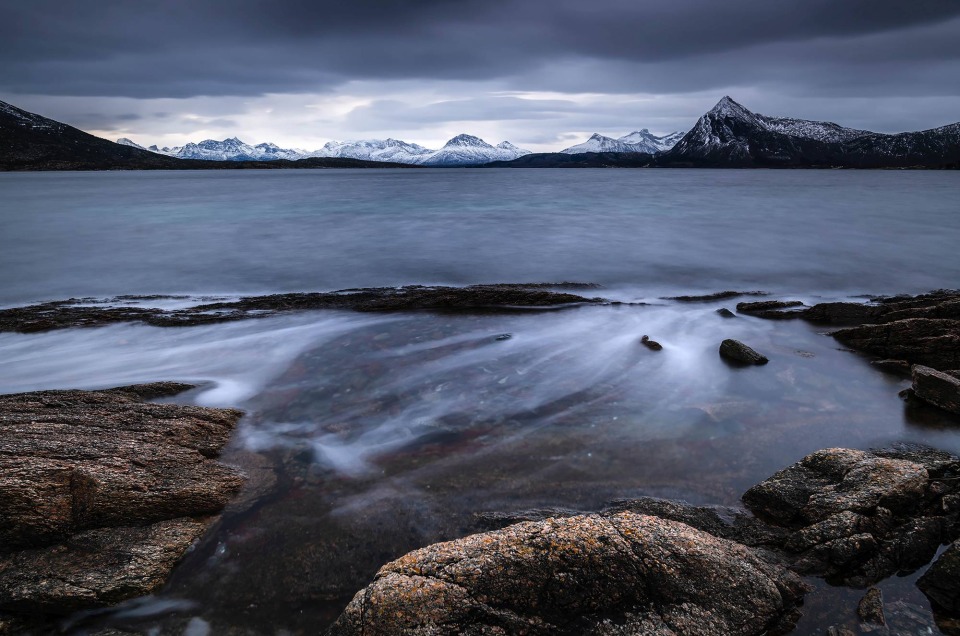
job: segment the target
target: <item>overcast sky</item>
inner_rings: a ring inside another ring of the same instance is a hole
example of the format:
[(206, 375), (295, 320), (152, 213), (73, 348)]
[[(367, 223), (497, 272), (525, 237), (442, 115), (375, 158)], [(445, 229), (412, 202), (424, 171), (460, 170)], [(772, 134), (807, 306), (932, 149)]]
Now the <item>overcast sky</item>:
[(924, 129), (960, 121), (960, 0), (363, 0), (0, 0), (0, 99), (108, 138), (129, 137), (140, 143), (167, 145), (235, 135), (252, 144), (270, 140), (286, 147), (319, 148), (326, 140), (395, 137), (437, 148), (460, 131), (475, 134), (493, 143), (506, 139), (535, 151), (557, 150), (583, 140), (593, 131), (617, 137), (642, 127), (661, 133), (687, 129), (725, 93), (756, 112), (835, 121), (851, 127), (887, 132)]

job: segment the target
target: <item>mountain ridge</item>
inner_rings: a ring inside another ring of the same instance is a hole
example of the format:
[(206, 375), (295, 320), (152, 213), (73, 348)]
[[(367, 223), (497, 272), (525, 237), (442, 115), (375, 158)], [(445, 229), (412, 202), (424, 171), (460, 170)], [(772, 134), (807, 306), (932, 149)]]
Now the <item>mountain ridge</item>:
[(843, 127), (836, 123), (783, 117), (772, 117), (752, 112), (728, 96), (724, 96), (714, 107), (698, 119), (695, 125), (669, 150), (657, 156), (652, 165), (659, 167), (791, 167), (822, 168), (835, 167), (858, 168), (952, 167), (960, 166), (960, 123), (922, 131), (887, 134)]

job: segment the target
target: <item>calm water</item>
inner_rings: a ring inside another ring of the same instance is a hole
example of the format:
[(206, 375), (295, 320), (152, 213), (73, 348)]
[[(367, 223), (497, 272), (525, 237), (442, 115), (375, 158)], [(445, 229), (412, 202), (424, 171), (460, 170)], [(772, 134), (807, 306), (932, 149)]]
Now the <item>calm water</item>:
[[(900, 440), (924, 442), (960, 453), (960, 421), (932, 409), (905, 406), (895, 395), (907, 382), (877, 371), (809, 324), (716, 316), (720, 303), (678, 304), (657, 296), (735, 288), (763, 289), (802, 300), (955, 287), (960, 279), (960, 176), (948, 173), (881, 172), (541, 171), (446, 170), (379, 172), (0, 174), (0, 302), (137, 293), (223, 294), (417, 283), (571, 280), (603, 283), (603, 295), (654, 302), (650, 306), (592, 307), (527, 315), (366, 314), (319, 312), (176, 330), (127, 325), (26, 335), (0, 333), (0, 391), (99, 387), (154, 380), (185, 380), (203, 385), (179, 400), (244, 408), (248, 412), (224, 458), (248, 469), (248, 494), (182, 563), (160, 595), (76, 625), (109, 624), (166, 634), (313, 634), (321, 630), (383, 563), (414, 548), (483, 529), (480, 513), (548, 506), (592, 511), (613, 498), (652, 495), (735, 505), (744, 489), (811, 451), (830, 446), (867, 448)], [(852, 621), (860, 592), (821, 587), (809, 597), (801, 634)], [(717, 358), (716, 347), (724, 337), (741, 338), (772, 359), (765, 368), (732, 369)], [(927, 602), (907, 578), (883, 582), (887, 602), (929, 621)], [(644, 333), (665, 345), (656, 354), (637, 344)], [(901, 633), (922, 633), (923, 627), (902, 617)]]
[(470, 170), (67, 173), (0, 174), (0, 304), (68, 296), (172, 292), (204, 293), (315, 290), (414, 283), (452, 283), (582, 280), (655, 292), (747, 287), (792, 293), (837, 292), (869, 293), (923, 291), (960, 280), (960, 213), (960, 174), (943, 172), (597, 170)]

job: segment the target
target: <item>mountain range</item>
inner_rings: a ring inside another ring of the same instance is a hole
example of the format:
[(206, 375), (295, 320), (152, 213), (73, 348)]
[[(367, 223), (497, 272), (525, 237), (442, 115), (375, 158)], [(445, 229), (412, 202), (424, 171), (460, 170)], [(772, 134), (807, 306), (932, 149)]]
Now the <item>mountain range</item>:
[(235, 137), (221, 141), (210, 140), (175, 148), (144, 148), (125, 138), (114, 143), (0, 101), (0, 170), (199, 169), (459, 166), (518, 167), (706, 167), (739, 168), (762, 167), (805, 168), (960, 168), (960, 122), (926, 131), (886, 134), (847, 128), (834, 123), (768, 116), (752, 112), (726, 96), (699, 119), (690, 131), (658, 137), (644, 129), (617, 139), (596, 134), (583, 143), (556, 153), (531, 153), (504, 141), (495, 147), (472, 135), (457, 135), (436, 151), (396, 139), (328, 143), (318, 151), (289, 150), (267, 143), (250, 146)]
[(559, 152), (566, 154), (599, 153), (635, 153), (656, 154), (670, 149), (684, 136), (684, 132), (675, 132), (662, 137), (653, 135), (648, 129), (643, 129), (616, 139), (595, 133), (585, 142), (565, 149)]
[(294, 161), (307, 158), (340, 158), (430, 166), (478, 165), (496, 161), (509, 161), (531, 153), (506, 141), (494, 146), (475, 136), (461, 134), (449, 140), (441, 149), (433, 150), (416, 144), (389, 138), (384, 140), (330, 141), (318, 150), (283, 149), (272, 143), (249, 145), (234, 137), (221, 141), (207, 140), (178, 147), (141, 146), (126, 138), (117, 139), (119, 144), (176, 158), (225, 161), (269, 161), (283, 159)]

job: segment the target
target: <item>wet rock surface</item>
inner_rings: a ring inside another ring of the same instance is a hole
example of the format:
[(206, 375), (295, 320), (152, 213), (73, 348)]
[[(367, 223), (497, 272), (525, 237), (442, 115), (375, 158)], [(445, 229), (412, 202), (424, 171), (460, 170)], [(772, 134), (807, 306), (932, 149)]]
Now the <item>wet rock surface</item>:
[(729, 290), (709, 294), (699, 295), (686, 295), (669, 297), (665, 297), (666, 300), (672, 300), (680, 302), (709, 302), (745, 296), (765, 296), (768, 292), (756, 291), (735, 291)]
[(175, 395), (193, 386), (174, 383), (156, 383), (98, 391), (45, 391), (0, 396), (0, 611), (40, 614), (57, 614), (106, 605), (151, 592), (163, 583), (172, 568), (240, 488), (244, 480), (240, 472), (215, 460), (242, 414), (237, 410), (148, 403), (143, 400)]
[(838, 341), (851, 348), (886, 359), (927, 366), (943, 372), (960, 368), (960, 290), (939, 290), (915, 296), (875, 297), (865, 303), (847, 302), (828, 302), (801, 309), (789, 309), (799, 302), (781, 304), (781, 300), (756, 303), (741, 303), (736, 307), (740, 312), (771, 319), (787, 319), (802, 318), (813, 323), (849, 326), (832, 334)]
[(905, 445), (871, 452), (842, 449), (827, 449), (810, 455), (750, 489), (743, 496), (744, 503), (757, 515), (791, 532), (780, 547), (793, 561), (793, 567), (802, 572), (825, 576), (836, 583), (852, 585), (870, 585), (896, 573), (912, 571), (929, 563), (941, 544), (956, 536), (960, 530), (954, 498), (960, 487), (960, 459), (949, 454), (918, 446)]
[(760, 634), (788, 623), (806, 588), (798, 577), (778, 565), (768, 563), (747, 547), (709, 535), (682, 523), (628, 512), (605, 515), (585, 515), (516, 524), (506, 528), (416, 550), (382, 568), (372, 584), (357, 594), (328, 633), (351, 634), (614, 633)]
[(861, 621), (861, 630), (869, 632), (884, 626), (886, 623), (883, 606), (883, 599), (882, 592), (877, 588), (870, 588), (865, 594), (858, 604), (857, 613)]
[(922, 365), (915, 365), (912, 369), (912, 383), (913, 395), (938, 407), (956, 414), (960, 414), (960, 379), (948, 373), (943, 373)]
[(939, 607), (956, 616), (960, 616), (960, 542), (955, 541), (931, 566), (917, 582), (918, 587)]
[(732, 339), (727, 339), (721, 342), (719, 349), (719, 353), (722, 358), (733, 363), (743, 365), (763, 365), (769, 362), (767, 358), (742, 342)]
[[(802, 301), (786, 301), (772, 300), (770, 301), (744, 302), (736, 304), (736, 312), (755, 316), (775, 319), (793, 317), (793, 313), (800, 313), (794, 308), (803, 307)], [(782, 311), (788, 309), (792, 311)]]
[[(586, 283), (532, 283), (528, 284), (500, 284), (448, 287), (415, 285), (396, 288), (374, 288), (348, 289), (330, 292), (280, 294), (242, 298), (238, 300), (206, 303), (183, 309), (163, 309), (138, 306), (113, 306), (114, 299), (103, 301), (88, 299), (72, 299), (16, 308), (0, 310), (0, 331), (28, 333), (73, 327), (92, 327), (125, 322), (138, 322), (161, 327), (190, 326), (264, 317), (286, 312), (325, 309), (351, 310), (372, 312), (422, 310), (445, 311), (516, 311), (605, 302), (602, 298), (589, 298), (562, 290), (593, 290), (599, 286)], [(127, 302), (165, 298), (128, 296), (119, 299)]]

